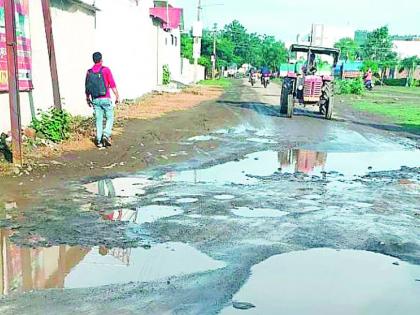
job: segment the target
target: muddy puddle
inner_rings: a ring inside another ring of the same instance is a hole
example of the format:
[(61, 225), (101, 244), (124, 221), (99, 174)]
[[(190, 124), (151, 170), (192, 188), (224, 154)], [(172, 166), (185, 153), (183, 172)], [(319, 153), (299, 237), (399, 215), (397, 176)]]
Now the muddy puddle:
[(106, 285), (136, 282), (167, 281), (173, 277), (215, 270), (226, 266), (222, 261), (215, 260), (192, 247), (184, 243), (174, 242), (159, 244), (148, 247), (121, 249), (117, 248), (109, 249), (105, 247), (85, 248), (81, 247), (59, 246), (32, 249), (28, 248), (21, 248), (11, 244), (6, 236), (2, 234), (0, 246), (0, 295), (55, 288), (80, 288), (97, 287)]
[(321, 152), (299, 149), (293, 149), (291, 150), (278, 152), (271, 150), (258, 152), (246, 155), (243, 159), (240, 159), (213, 166), (208, 168), (189, 170), (171, 173), (170, 181), (193, 183), (193, 184), (202, 183), (217, 184), (221, 185), (228, 184), (255, 184), (259, 182), (255, 177), (261, 177), (268, 176), (278, 173), (289, 174), (302, 173), (310, 175), (320, 176), (329, 173), (349, 177), (367, 175), (369, 172), (399, 170), (402, 166), (411, 167), (416, 167), (420, 166), (420, 151), (416, 150), (410, 151), (351, 152)]
[[(356, 314), (385, 315), (398, 314), (413, 315), (418, 314), (420, 307), (420, 281), (420, 266), (411, 265), (392, 257), (365, 251), (322, 249), (314, 249), (274, 256), (251, 268), (251, 277), (233, 298), (234, 304), (221, 311), (221, 315), (246, 314), (334, 314), (352, 315)], [(249, 310), (237, 309), (242, 306)]]
[(157, 183), (151, 180), (144, 176), (138, 176), (136, 177), (125, 177), (110, 179), (104, 179), (84, 185), (85, 189), (89, 192), (93, 194), (100, 195), (108, 197), (130, 197), (138, 195), (143, 195), (146, 193), (145, 189)]

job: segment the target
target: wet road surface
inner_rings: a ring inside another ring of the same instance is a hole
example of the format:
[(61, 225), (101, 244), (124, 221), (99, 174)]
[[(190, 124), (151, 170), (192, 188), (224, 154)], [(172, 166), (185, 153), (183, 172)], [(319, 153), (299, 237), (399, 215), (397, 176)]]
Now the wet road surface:
[[(210, 150), (159, 152), (168, 158), (167, 164), (136, 172), (97, 178), (87, 178), (67, 183), (65, 191), (38, 191), (43, 202), (26, 211), (16, 210), (13, 201), (6, 203), (1, 227), (0, 291), (3, 295), (0, 305), (1, 314), (357, 314), (418, 314), (420, 307), (420, 153), (413, 142), (390, 133), (353, 125), (339, 118), (327, 122), (308, 109), (300, 108), (292, 121), (278, 115), (279, 87), (273, 84), (268, 89), (248, 87), (244, 82), (213, 106), (224, 106), (241, 118), (236, 127), (213, 130), (200, 136), (183, 139), (179, 146), (199, 148), (205, 144)], [(184, 155), (184, 162), (170, 163), (171, 156)]]

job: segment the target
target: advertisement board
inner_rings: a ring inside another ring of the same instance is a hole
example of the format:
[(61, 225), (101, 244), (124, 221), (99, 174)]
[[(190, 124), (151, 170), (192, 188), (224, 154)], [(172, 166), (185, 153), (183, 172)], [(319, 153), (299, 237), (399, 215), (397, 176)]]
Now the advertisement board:
[[(18, 48), (18, 65), (19, 87), (21, 91), (28, 91), (32, 89), (32, 68), (31, 45), (29, 23), (29, 0), (15, 0), (16, 6), (16, 25)], [(0, 92), (8, 92), (7, 56), (6, 49), (5, 21), (4, 8), (4, 0), (0, 0)]]

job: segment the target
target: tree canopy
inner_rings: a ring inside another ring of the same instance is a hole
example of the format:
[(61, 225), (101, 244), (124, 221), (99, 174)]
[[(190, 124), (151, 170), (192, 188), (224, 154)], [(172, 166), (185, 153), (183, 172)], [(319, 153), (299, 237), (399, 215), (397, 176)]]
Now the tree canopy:
[(395, 65), (397, 61), (397, 54), (392, 50), (393, 46), (392, 38), (389, 33), (389, 30), (387, 26), (383, 26), (369, 33), (368, 33), (366, 41), (362, 48), (363, 52), (363, 56), (365, 60), (370, 60), (378, 63), (382, 68), (386, 68)]
[(334, 46), (334, 47), (340, 49), (341, 51), (341, 58), (352, 61), (356, 60), (360, 55), (361, 54), (360, 49), (360, 47), (356, 41), (350, 38), (343, 38), (336, 42)]
[[(249, 33), (243, 25), (236, 20), (225, 26), (222, 30), (216, 31), (206, 29), (203, 33), (202, 42), (202, 56), (198, 62), (209, 69), (211, 66), (211, 56), (213, 53), (213, 42), (215, 36), (217, 45), (216, 54), (217, 68), (226, 67), (235, 64), (239, 66), (246, 64), (250, 64), (255, 67), (267, 66), (273, 70), (277, 70), (280, 64), (287, 61), (288, 52), (283, 42), (277, 40), (272, 36), (263, 35), (255, 33)], [(191, 34), (183, 34), (182, 39), (182, 57), (192, 59), (192, 51), (193, 39)]]

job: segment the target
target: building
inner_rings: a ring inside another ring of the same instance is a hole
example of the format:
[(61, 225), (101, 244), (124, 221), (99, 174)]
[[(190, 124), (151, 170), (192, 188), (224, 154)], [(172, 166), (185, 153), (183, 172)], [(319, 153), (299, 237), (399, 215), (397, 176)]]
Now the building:
[(414, 56), (418, 56), (420, 59), (420, 40), (394, 40), (393, 42), (394, 48), (393, 46), (393, 51), (396, 52), (399, 58), (402, 59)]
[[(121, 99), (135, 99), (155, 89), (162, 84), (163, 66), (168, 65), (172, 79), (186, 83), (191, 83), (193, 67), (181, 59), (181, 33), (183, 21), (183, 10), (172, 6), (164, 1), (142, 0), (50, 0), (53, 32), (55, 44), (60, 92), (64, 109), (75, 115), (92, 115), (92, 110), (87, 106), (84, 93), (84, 83), (87, 70), (92, 64), (91, 56), (94, 51), (102, 51), (105, 64), (111, 68), (116, 79)], [(53, 98), (47, 46), (44, 27), (41, 0), (18, 0), (26, 10), (21, 13), (25, 38), (29, 38), (26, 52), (27, 70), (21, 69), (20, 78), (27, 77), (27, 88), (21, 94), (21, 115), (22, 125), (28, 125), (38, 110), (46, 110), (53, 106)], [(10, 118), (7, 89), (7, 76), (3, 70), (7, 69), (3, 62), (6, 57), (0, 45), (0, 89), (5, 81), (6, 85), (0, 97), (0, 106), (5, 108), (5, 114), (0, 116), (0, 132), (10, 130)], [(0, 22), (0, 35), (4, 37), (4, 23)]]
[(298, 36), (298, 44), (309, 45), (311, 42), (311, 35), (312, 37), (312, 45), (332, 48), (336, 42), (343, 38), (349, 38), (354, 39), (354, 29), (350, 27), (338, 27), (329, 25), (321, 24), (313, 24), (311, 33), (304, 36)]
[[(84, 78), (88, 67), (91, 63), (90, 56), (95, 46), (95, 22), (96, 8), (79, 1), (71, 1), (51, 0), (51, 11), (54, 33), (60, 90), (64, 105), (64, 108), (75, 114), (85, 115), (90, 114), (90, 110), (85, 101), (84, 90)], [(29, 39), (30, 45), (22, 52), (19, 46), (20, 53), (25, 53), (30, 80), (31, 89), (24, 88), (25, 92), (20, 92), (21, 106), (21, 119), (23, 125), (28, 125), (38, 110), (46, 110), (53, 105), (53, 98), (47, 45), (44, 27), (44, 21), (42, 11), (41, 0), (19, 0), (25, 11), (18, 14), (25, 23), (23, 37)], [(3, 113), (0, 117), (0, 132), (10, 130), (10, 123), (9, 102), (7, 90), (7, 76), (2, 75), (1, 84), (6, 83), (6, 88), (0, 93), (0, 105), (3, 109)], [(0, 36), (4, 37), (4, 21), (0, 21)], [(7, 73), (7, 65), (0, 69), (2, 73)], [(0, 58), (1, 62), (6, 59), (5, 52)]]

